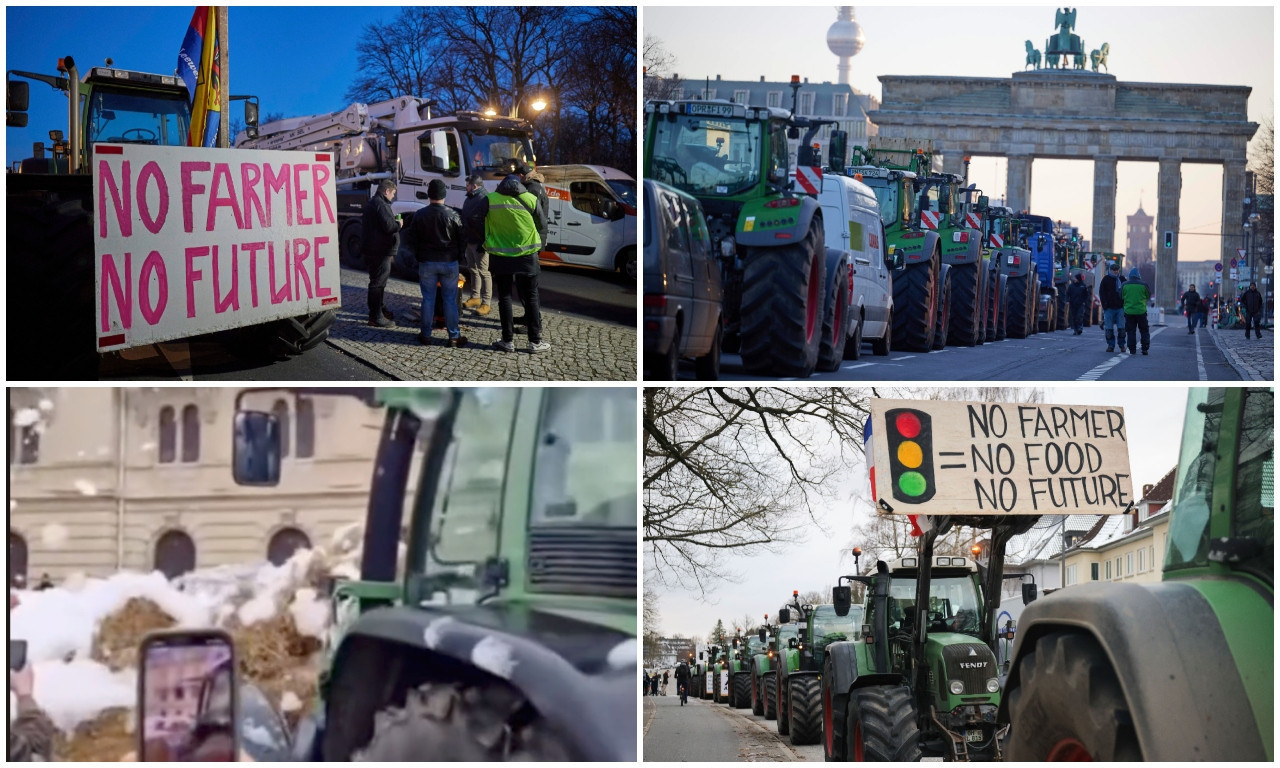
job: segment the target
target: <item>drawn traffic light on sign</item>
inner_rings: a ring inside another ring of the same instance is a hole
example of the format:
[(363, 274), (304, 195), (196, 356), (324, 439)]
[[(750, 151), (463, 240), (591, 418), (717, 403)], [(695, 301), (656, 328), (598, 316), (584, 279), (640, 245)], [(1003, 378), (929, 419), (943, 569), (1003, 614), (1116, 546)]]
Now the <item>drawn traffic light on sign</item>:
[(886, 433), (888, 440), (892, 498), (905, 503), (918, 504), (932, 499), (936, 491), (936, 484), (934, 476), (932, 428), (931, 418), (927, 413), (915, 409), (897, 408), (886, 411)]

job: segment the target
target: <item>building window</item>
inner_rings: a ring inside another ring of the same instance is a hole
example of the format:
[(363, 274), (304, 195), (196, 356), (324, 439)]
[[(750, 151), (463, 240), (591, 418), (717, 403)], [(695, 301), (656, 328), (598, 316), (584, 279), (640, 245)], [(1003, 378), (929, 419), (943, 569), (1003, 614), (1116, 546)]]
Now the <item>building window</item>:
[(273, 535), (268, 544), (267, 553), (268, 560), (275, 566), (283, 565), (298, 549), (310, 549), (311, 545), (308, 536), (303, 532), (295, 528), (284, 528)]
[(781, 106), (782, 91), (769, 91), (767, 97), (767, 106), (773, 108), (780, 108)]
[(1126, 568), (1125, 575), (1130, 576), (1134, 575), (1134, 553), (1130, 552), (1125, 554), (1125, 562)]
[(175, 461), (176, 455), (176, 426), (174, 409), (170, 406), (165, 406), (160, 410), (158, 427), (159, 431), (159, 463), (171, 463)]
[(740, 104), (747, 104), (749, 101), (749, 91), (745, 90), (735, 90), (733, 96), (733, 102)]
[(1157, 569), (1159, 564), (1155, 556), (1154, 549), (1154, 545), (1149, 545), (1149, 558), (1150, 566), (1153, 570)]
[(1137, 573), (1143, 573), (1146, 571), (1146, 550), (1140, 549), (1137, 552)]
[(1076, 565), (1069, 565), (1066, 570), (1066, 581), (1064, 586), (1069, 586), (1077, 583), (1076, 571), (1077, 567)]
[(715, 99), (717, 93), (716, 89), (703, 89), (702, 94), (702, 99), (707, 100)]
[(833, 116), (842, 117), (847, 115), (848, 103), (849, 94), (835, 94), (833, 97)]
[(287, 402), (282, 399), (276, 401), (272, 409), (272, 413), (278, 421), (279, 427), (281, 458), (287, 458), (290, 454), (290, 433), (289, 410)]
[(800, 93), (799, 102), (799, 113), (802, 115), (814, 115), (815, 94), (812, 92)]
[(200, 454), (200, 429), (198, 409), (195, 405), (186, 405), (182, 413), (182, 460), (185, 464), (198, 462)]
[(1095, 581), (1099, 580), (1099, 563), (1093, 563), (1090, 565), (1091, 575), (1091, 580)]
[(193, 539), (183, 531), (171, 530), (163, 534), (157, 541), (154, 549), (153, 568), (160, 571), (170, 580), (195, 569), (196, 559), (196, 549)]
[(315, 438), (315, 413), (313, 400), (305, 396), (299, 396), (295, 402), (296, 414), (296, 454), (298, 458), (310, 458), (314, 456)]
[(1122, 558), (1118, 556), (1115, 561), (1115, 574), (1117, 579), (1123, 578), (1122, 562)]
[(672, 90), (671, 100), (679, 100), (683, 99), (683, 88), (676, 88)]
[(1105, 580), (1111, 580), (1112, 576), (1112, 570), (1111, 561), (1108, 559), (1105, 564)]
[(26, 588), (28, 564), (28, 548), (26, 540), (22, 535), (11, 530), (9, 534), (8, 553), (8, 576), (10, 588)]

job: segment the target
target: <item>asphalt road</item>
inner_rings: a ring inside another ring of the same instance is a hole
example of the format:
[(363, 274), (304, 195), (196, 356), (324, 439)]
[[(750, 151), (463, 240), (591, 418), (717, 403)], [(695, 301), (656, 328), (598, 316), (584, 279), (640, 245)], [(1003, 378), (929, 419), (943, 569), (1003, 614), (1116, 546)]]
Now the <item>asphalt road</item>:
[[(1101, 327), (1086, 327), (1078, 337), (1069, 330), (1035, 334), (1026, 339), (1011, 339), (975, 347), (951, 347), (927, 353), (895, 351), (884, 357), (873, 356), (869, 345), (864, 345), (859, 360), (846, 360), (838, 372), (813, 374), (811, 381), (1238, 381), (1239, 376), (1205, 332), (1187, 334), (1185, 326), (1172, 325), (1153, 328), (1149, 355), (1122, 355), (1108, 352)], [(723, 356), (721, 378), (725, 380), (759, 380), (765, 377), (745, 372), (737, 355)], [(681, 378), (694, 378), (691, 363), (681, 368)]]
[[(165, 380), (220, 381), (385, 381), (393, 379), (355, 357), (325, 343), (298, 357), (272, 363), (249, 360), (239, 356), (226, 343), (203, 339), (190, 343), (175, 343), (143, 348), (104, 357), (100, 378), (104, 380), (127, 381)], [(542, 308), (632, 328), (636, 325), (636, 285), (619, 274), (568, 267), (544, 267), (540, 279), (540, 299)], [(393, 276), (390, 281), (416, 291), (417, 283)], [(344, 270), (344, 284), (348, 278), (348, 270)]]
[(823, 754), (821, 745), (793, 747), (787, 738), (778, 736), (774, 722), (752, 714), (749, 709), (734, 710), (722, 704), (690, 699), (686, 707), (681, 707), (677, 696), (643, 697), (643, 759), (647, 762), (746, 762), (769, 761), (823, 761)]

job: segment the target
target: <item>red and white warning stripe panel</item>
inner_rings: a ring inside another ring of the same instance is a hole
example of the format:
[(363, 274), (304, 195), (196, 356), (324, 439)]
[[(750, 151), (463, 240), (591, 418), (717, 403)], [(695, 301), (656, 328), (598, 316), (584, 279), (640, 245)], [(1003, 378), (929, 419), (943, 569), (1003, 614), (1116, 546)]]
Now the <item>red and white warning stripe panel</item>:
[(1004, 245), (1003, 236), (999, 234), (992, 234), (990, 237), (992, 247), (997, 248), (1002, 248)]
[(796, 170), (796, 180), (803, 191), (808, 194), (816, 195), (820, 193), (822, 186), (822, 169), (818, 167), (799, 166)]
[(965, 214), (966, 226), (976, 229), (981, 229), (982, 224), (980, 216), (975, 212), (969, 212)]
[(940, 212), (934, 211), (921, 211), (921, 221), (924, 227), (933, 230), (938, 230), (941, 215)]

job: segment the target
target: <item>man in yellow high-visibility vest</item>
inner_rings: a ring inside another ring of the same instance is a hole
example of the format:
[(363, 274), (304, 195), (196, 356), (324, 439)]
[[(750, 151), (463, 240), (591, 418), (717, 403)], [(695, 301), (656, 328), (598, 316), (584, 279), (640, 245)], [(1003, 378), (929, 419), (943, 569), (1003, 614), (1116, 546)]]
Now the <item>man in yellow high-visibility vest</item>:
[(530, 344), (529, 351), (534, 353), (548, 350), (551, 345), (541, 338), (541, 322), (538, 291), (539, 253), (543, 242), (539, 233), (546, 225), (536, 197), (527, 191), (516, 175), (509, 175), (474, 208), (471, 226), (484, 231), (484, 249), (490, 256), (490, 268), (497, 297), (503, 338), (495, 343), (496, 349), (514, 353), (514, 324), (512, 306), (512, 288), (518, 288), (524, 310)]

